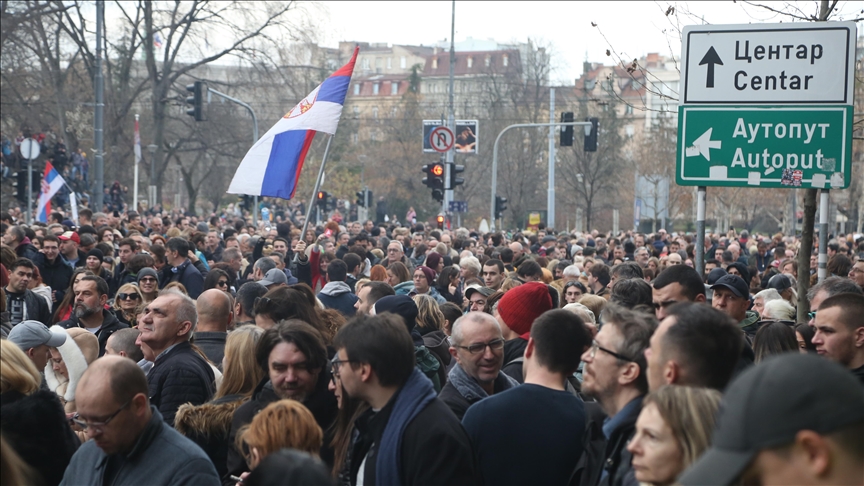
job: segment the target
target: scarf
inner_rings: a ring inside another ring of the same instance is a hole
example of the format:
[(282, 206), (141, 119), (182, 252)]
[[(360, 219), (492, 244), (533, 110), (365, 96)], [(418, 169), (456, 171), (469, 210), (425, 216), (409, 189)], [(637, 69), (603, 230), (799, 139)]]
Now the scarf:
[[(488, 395), (474, 378), (470, 376), (457, 363), (450, 371), (448, 375), (448, 380), (465, 399), (472, 403), (488, 397)], [(497, 383), (503, 375), (502, 391), (512, 388), (519, 385), (518, 381), (500, 371), (498, 376), (495, 380)]]
[(376, 459), (376, 482), (380, 485), (397, 486), (401, 485), (401, 444), (405, 429), (410, 422), (432, 401), (436, 398), (432, 382), (415, 367), (409, 378), (397, 394), (391, 414), (383, 432)]

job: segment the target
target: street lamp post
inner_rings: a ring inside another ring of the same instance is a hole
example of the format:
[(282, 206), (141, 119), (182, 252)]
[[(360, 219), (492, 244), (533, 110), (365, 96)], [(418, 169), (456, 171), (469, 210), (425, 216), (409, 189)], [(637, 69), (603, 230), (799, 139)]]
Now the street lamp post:
[(154, 144), (149, 144), (147, 147), (150, 154), (150, 184), (148, 188), (148, 203), (150, 208), (155, 207), (157, 194), (156, 187), (155, 158), (155, 153), (158, 147)]

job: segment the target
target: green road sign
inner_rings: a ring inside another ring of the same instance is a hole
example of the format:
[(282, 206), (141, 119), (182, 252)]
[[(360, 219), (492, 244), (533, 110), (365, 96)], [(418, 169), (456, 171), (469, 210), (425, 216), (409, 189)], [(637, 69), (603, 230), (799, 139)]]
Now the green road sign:
[(817, 107), (787, 106), (750, 106), (744, 107), (679, 105), (678, 147), (676, 169), (676, 181), (679, 185), (702, 186), (727, 186), (748, 187), (841, 189), (849, 186), (851, 177), (852, 125), (852, 106), (821, 106)]

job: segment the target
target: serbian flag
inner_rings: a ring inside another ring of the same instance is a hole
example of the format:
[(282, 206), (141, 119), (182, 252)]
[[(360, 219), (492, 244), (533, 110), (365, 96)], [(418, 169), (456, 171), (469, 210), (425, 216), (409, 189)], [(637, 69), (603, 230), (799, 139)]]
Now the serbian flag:
[(247, 153), (240, 164), (228, 189), (227, 193), (275, 197), (290, 199), (294, 196), (299, 178), (308, 151), (317, 131), (333, 135), (337, 128), (359, 48), (356, 48), (350, 61), (324, 81), (277, 122)]
[(38, 203), (37, 217), (39, 222), (48, 222), (48, 217), (51, 212), (51, 199), (66, 182), (53, 167), (50, 162), (46, 162), (45, 172), (41, 184), (41, 188)]

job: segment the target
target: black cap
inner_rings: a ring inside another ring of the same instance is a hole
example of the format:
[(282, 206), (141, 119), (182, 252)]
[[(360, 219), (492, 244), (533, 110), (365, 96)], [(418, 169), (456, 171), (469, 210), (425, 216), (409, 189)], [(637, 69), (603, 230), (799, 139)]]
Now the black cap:
[(394, 295), (384, 297), (378, 300), (374, 305), (375, 313), (378, 314), (385, 312), (390, 312), (400, 316), (403, 320), (409, 332), (413, 330), (416, 324), (416, 319), (419, 313), (417, 305), (412, 298), (406, 295)]
[(749, 288), (743, 279), (736, 275), (728, 275), (728, 274), (721, 277), (711, 286), (711, 290), (715, 290), (719, 287), (727, 288), (733, 292), (737, 297), (749, 298)]
[(790, 278), (784, 274), (777, 274), (770, 278), (768, 283), (767, 288), (771, 289), (771, 288), (775, 289), (779, 292), (783, 292), (787, 289), (792, 287), (792, 283)]
[(736, 268), (742, 278), (746, 282), (750, 282), (750, 274), (749, 270), (746, 265), (740, 262), (734, 262), (726, 266), (727, 271), (728, 273), (729, 268)]
[(707, 282), (709, 285), (713, 285), (722, 277), (727, 275), (727, 271), (721, 268), (713, 268), (709, 273), (707, 277)]
[(713, 434), (711, 447), (677, 480), (684, 486), (709, 484), (732, 485), (760, 450), (779, 447), (792, 443), (800, 430), (811, 430), (820, 434), (828, 434), (864, 420), (864, 395), (861, 391), (861, 385), (851, 372), (834, 362), (812, 354), (787, 353), (769, 358), (744, 372), (730, 384), (721, 403), (716, 429)]

